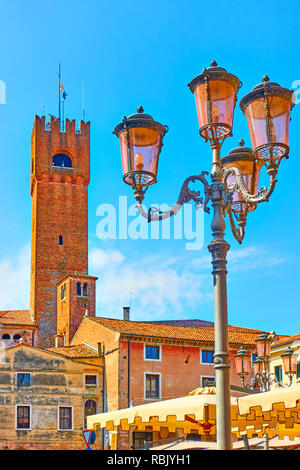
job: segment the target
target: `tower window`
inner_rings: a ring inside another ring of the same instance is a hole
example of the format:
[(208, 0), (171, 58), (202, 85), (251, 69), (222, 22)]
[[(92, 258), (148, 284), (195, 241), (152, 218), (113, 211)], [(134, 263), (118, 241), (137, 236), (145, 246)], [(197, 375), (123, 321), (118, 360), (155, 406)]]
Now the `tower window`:
[(59, 235), (59, 240), (58, 244), (59, 246), (63, 246), (63, 236), (61, 235)]
[(11, 339), (10, 338), (10, 335), (6, 334), (5, 333), (2, 337), (2, 339), (7, 340)]
[(87, 298), (88, 294), (88, 285), (89, 284), (85, 283), (83, 285), (83, 296), (86, 296)]
[(55, 155), (54, 154), (52, 161), (52, 165), (58, 167), (72, 168), (72, 161), (70, 157), (69, 156), (65, 154), (60, 153)]
[(61, 300), (65, 299), (66, 295), (66, 284), (63, 284), (61, 287)]
[(77, 282), (77, 296), (81, 296), (82, 294), (81, 287), (81, 283), (79, 282)]

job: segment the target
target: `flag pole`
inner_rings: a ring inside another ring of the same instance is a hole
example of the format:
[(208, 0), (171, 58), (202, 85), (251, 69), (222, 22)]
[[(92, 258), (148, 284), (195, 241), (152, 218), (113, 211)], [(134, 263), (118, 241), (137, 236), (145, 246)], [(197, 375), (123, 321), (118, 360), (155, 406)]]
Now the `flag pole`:
[(82, 119), (84, 122), (85, 118), (84, 102), (84, 83), (82, 83), (82, 107), (83, 105), (82, 110)]
[(61, 114), (61, 109), (60, 94), (60, 64), (59, 62), (59, 66), (58, 81), (58, 98), (59, 114), (58, 112), (59, 116), (59, 120), (60, 120)]

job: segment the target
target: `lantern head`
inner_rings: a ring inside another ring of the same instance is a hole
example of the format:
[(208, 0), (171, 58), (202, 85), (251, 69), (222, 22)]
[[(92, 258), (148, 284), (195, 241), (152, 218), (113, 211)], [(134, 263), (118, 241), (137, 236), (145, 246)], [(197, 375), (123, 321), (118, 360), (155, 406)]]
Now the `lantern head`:
[(294, 105), (295, 97), (293, 91), (281, 87), (277, 83), (271, 82), (265, 74), (260, 84), (254, 87), (252, 91), (241, 99), (240, 106), (247, 119), (253, 150), (255, 155), (265, 161), (275, 161), (280, 162), (281, 159), (288, 156), (289, 148), (289, 132), (290, 114), (291, 110)]
[(158, 161), (163, 142), (163, 138), (168, 129), (167, 127), (153, 120), (151, 116), (143, 113), (143, 109), (141, 106), (137, 109), (137, 113), (132, 115), (127, 118), (123, 117), (122, 122), (116, 126), (113, 132), (120, 140), (121, 155), (123, 171), (123, 180), (134, 188), (137, 200), (141, 203), (144, 193), (148, 186), (156, 182)]
[(227, 72), (224, 68), (218, 67), (214, 60), (210, 67), (203, 70), (201, 74), (194, 78), (188, 85), (191, 91), (195, 96), (198, 118), (200, 135), (207, 141), (208, 139), (211, 144), (222, 143), (224, 139), (232, 134), (233, 117), (235, 105), (237, 100), (236, 96), (241, 84), (240, 80), (233, 75)]

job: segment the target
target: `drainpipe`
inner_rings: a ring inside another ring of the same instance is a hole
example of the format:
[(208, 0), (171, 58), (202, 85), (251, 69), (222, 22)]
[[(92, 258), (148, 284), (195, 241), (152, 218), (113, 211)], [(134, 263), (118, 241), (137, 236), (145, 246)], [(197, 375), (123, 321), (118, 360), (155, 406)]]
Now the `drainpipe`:
[(130, 341), (128, 338), (128, 409), (130, 406)]

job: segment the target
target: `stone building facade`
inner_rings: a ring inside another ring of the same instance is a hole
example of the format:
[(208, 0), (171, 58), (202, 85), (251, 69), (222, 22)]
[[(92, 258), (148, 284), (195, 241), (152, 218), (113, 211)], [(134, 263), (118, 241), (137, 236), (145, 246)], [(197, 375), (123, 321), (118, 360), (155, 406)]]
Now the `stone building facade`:
[[(79, 450), (85, 448), (82, 431), (86, 426), (86, 416), (102, 411), (103, 389), (103, 358), (93, 349), (83, 346), (61, 350), (48, 350), (30, 346), (19, 342), (10, 344), (0, 350), (0, 450)], [(95, 449), (102, 445), (98, 437)]]

